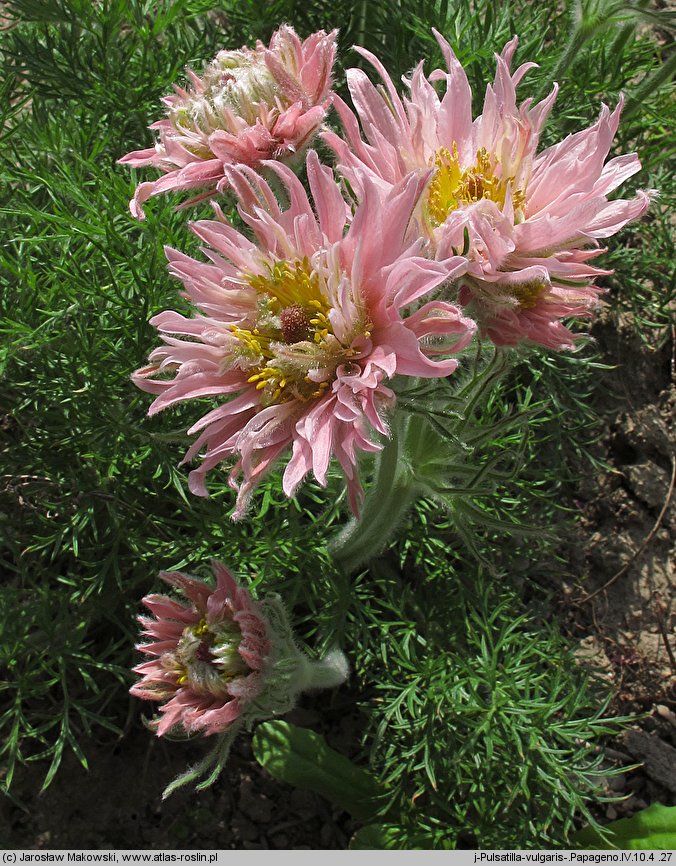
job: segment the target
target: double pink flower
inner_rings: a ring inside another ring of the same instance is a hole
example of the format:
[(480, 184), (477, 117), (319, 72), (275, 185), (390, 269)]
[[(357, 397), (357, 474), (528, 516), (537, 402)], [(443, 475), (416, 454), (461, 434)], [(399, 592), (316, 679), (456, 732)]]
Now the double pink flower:
[(224, 50), (207, 66), (202, 78), (189, 71), (192, 86), (186, 89), (175, 87), (176, 93), (163, 98), (168, 117), (152, 124), (150, 128), (158, 132), (160, 138), (154, 147), (126, 154), (118, 162), (134, 167), (154, 166), (166, 173), (157, 181), (140, 183), (130, 204), (131, 214), (140, 219), (144, 219), (143, 204), (149, 197), (168, 191), (201, 190), (197, 197), (190, 199), (184, 206), (210, 195), (225, 181), (224, 166), (239, 163), (259, 168), (266, 159), (289, 161), (297, 158), (315, 134), (323, 120), (331, 100), (331, 77), (335, 56), (337, 31), (315, 33), (302, 42), (290, 26), (282, 26), (272, 37), (268, 48), (258, 41), (255, 49)]
[[(290, 452), (282, 483), (289, 497), (310, 471), (323, 486), (334, 455), (345, 473), (351, 506), (357, 512), (362, 493), (357, 472), (357, 453), (379, 451), (395, 396), (387, 383), (393, 376), (442, 377), (452, 373), (458, 362), (449, 356), (466, 348), (477, 327), (497, 345), (515, 345), (526, 341), (557, 349), (574, 346), (574, 336), (561, 320), (590, 313), (601, 291), (593, 281), (607, 272), (589, 263), (602, 252), (599, 242), (645, 212), (650, 194), (608, 201), (609, 194), (641, 168), (636, 153), (606, 159), (619, 122), (622, 101), (612, 113), (604, 106), (597, 123), (538, 153), (539, 137), (556, 97), (556, 86), (542, 102), (517, 104), (516, 89), (532, 63), (510, 70), (517, 40), (513, 38), (498, 57), (494, 83), (487, 87), (482, 114), (472, 119), (472, 96), (467, 77), (447, 42), (436, 33), (449, 69), (425, 77), (421, 62), (406, 83), (410, 94), (402, 98), (377, 57), (358, 49), (376, 67), (385, 87), (376, 88), (361, 70), (348, 70), (348, 84), (358, 116), (334, 96), (346, 137), (324, 131), (358, 204), (349, 208), (331, 171), (310, 151), (306, 172), (312, 199), (284, 161), (296, 154), (321, 123), (328, 104), (336, 34), (317, 33), (301, 43), (291, 28), (281, 27), (268, 47), (220, 53), (192, 89), (167, 98), (169, 117), (154, 126), (161, 131), (157, 148), (125, 156), (127, 164), (156, 164), (168, 173), (156, 183), (139, 185), (132, 208), (140, 216), (142, 200), (163, 190), (204, 187), (206, 195), (228, 186), (254, 239), (235, 228), (216, 206), (217, 220), (200, 220), (191, 228), (206, 243), (204, 262), (168, 248), (170, 271), (182, 281), (194, 315), (165, 310), (151, 320), (165, 341), (133, 377), (138, 386), (156, 396), (150, 415), (181, 401), (210, 396), (220, 402), (187, 432), (198, 435), (184, 460), (202, 455), (202, 464), (190, 473), (190, 490), (206, 496), (205, 475), (223, 461), (235, 461), (228, 480), (238, 493), (234, 518), (244, 515), (252, 490), (277, 459)], [(284, 210), (261, 173), (282, 182), (289, 202)], [(447, 88), (441, 97), (432, 85), (441, 79)]]
[(356, 510), (362, 493), (357, 474), (357, 451), (378, 451), (381, 447), (372, 434), (388, 435), (387, 414), (396, 397), (386, 383), (393, 375), (439, 377), (453, 373), (459, 361), (444, 356), (462, 350), (471, 340), (476, 326), (454, 305), (425, 297), (465, 269), (466, 259), (452, 254), (441, 262), (422, 257), (424, 239), (408, 243), (412, 216), (430, 173), (412, 172), (385, 192), (365, 178), (362, 201), (345, 231), (349, 212), (331, 171), (310, 151), (306, 168), (314, 209), (299, 179), (280, 163), (264, 163), (285, 185), (290, 206), (282, 211), (267, 182), (246, 166), (225, 167), (226, 177), (239, 202), (240, 215), (253, 232), (255, 242), (236, 230), (216, 207), (218, 220), (197, 221), (191, 228), (207, 245), (209, 264), (168, 248), (170, 271), (184, 282), (186, 295), (197, 311), (191, 318), (170, 310), (151, 319), (165, 343), (150, 354), (150, 365), (133, 374), (137, 386), (156, 395), (150, 415), (181, 401), (208, 396), (223, 400), (187, 432), (200, 434), (186, 455), (187, 461), (204, 451), (202, 465), (189, 474), (191, 491), (206, 496), (204, 475), (223, 460), (236, 459), (229, 481), (238, 491), (235, 519), (244, 515), (252, 489), (281, 454), (292, 451), (283, 476), (284, 492), (290, 497), (309, 471), (324, 486), (332, 454), (345, 472), (352, 507)]
[[(417, 207), (418, 224), (432, 244), (438, 261), (462, 251), (470, 261), (454, 296), (479, 322), (483, 332), (499, 345), (514, 345), (525, 340), (557, 349), (573, 346), (574, 336), (561, 322), (562, 318), (588, 314), (601, 290), (593, 284), (595, 277), (609, 273), (588, 263), (602, 252), (597, 240), (609, 237), (647, 209), (650, 195), (640, 191), (633, 199), (608, 201), (607, 196), (641, 168), (636, 154), (621, 155), (604, 164), (619, 123), (622, 100), (612, 113), (604, 106), (596, 124), (538, 153), (541, 130), (556, 98), (557, 87), (537, 106), (529, 99), (517, 106), (516, 88), (533, 63), (522, 64), (513, 74), (509, 69), (518, 42), (515, 36), (498, 57), (494, 84), (487, 87), (482, 114), (472, 119), (472, 94), (467, 77), (444, 37), (435, 32), (448, 66), (448, 73), (437, 69), (426, 79), (421, 61), (406, 83), (410, 94), (402, 99), (380, 61), (368, 51), (356, 49), (374, 65), (386, 88), (376, 88), (361, 70), (348, 70), (348, 85), (358, 117), (337, 96), (334, 103), (345, 129), (345, 140), (331, 131), (323, 135), (338, 156), (340, 169), (360, 196), (367, 181), (388, 190), (417, 168), (432, 170), (431, 180)], [(432, 84), (443, 80), (446, 88), (441, 99)]]
[(160, 702), (161, 719), (156, 723), (157, 734), (162, 735), (173, 729), (208, 735), (225, 732), (241, 717), (246, 708), (263, 690), (267, 671), (270, 665), (271, 642), (267, 620), (260, 606), (220, 563), (214, 563), (215, 587), (180, 572), (164, 572), (160, 575), (166, 583), (182, 592), (187, 600), (186, 604), (164, 595), (150, 594), (142, 600), (153, 616), (139, 616), (143, 632), (152, 641), (136, 647), (152, 659), (133, 668), (142, 678), (129, 692), (136, 697)]
[[(375, 67), (385, 86), (377, 89), (359, 69), (347, 72), (356, 114), (335, 96), (346, 138), (324, 131), (357, 202), (349, 207), (332, 173), (311, 150), (305, 160), (310, 195), (288, 166), (318, 130), (330, 102), (336, 33), (319, 32), (301, 42), (290, 27), (281, 27), (267, 47), (220, 52), (200, 79), (190, 72), (193, 87), (166, 98), (168, 117), (152, 126), (160, 132), (156, 147), (129, 154), (120, 161), (133, 166), (155, 165), (165, 173), (158, 181), (140, 184), (129, 207), (141, 219), (146, 198), (170, 190), (201, 189), (199, 198), (230, 188), (249, 234), (238, 230), (215, 204), (216, 219), (197, 221), (190, 228), (205, 243), (203, 261), (167, 247), (170, 272), (183, 282), (190, 315), (167, 309), (150, 320), (164, 341), (132, 377), (139, 387), (155, 396), (150, 415), (184, 401), (209, 397), (217, 404), (187, 431), (198, 436), (183, 459), (203, 458), (188, 480), (192, 493), (207, 496), (205, 475), (224, 461), (232, 462), (228, 483), (238, 492), (234, 518), (244, 516), (253, 490), (278, 459), (286, 459), (282, 489), (290, 497), (309, 472), (325, 487), (332, 456), (343, 468), (351, 507), (357, 513), (362, 496), (357, 467), (359, 453), (380, 451), (396, 396), (388, 384), (395, 376), (437, 378), (452, 374), (478, 326), (498, 346), (528, 341), (557, 349), (573, 346), (574, 338), (561, 319), (589, 313), (600, 291), (593, 280), (607, 272), (589, 263), (600, 253), (599, 242), (645, 212), (650, 194), (609, 201), (607, 196), (641, 168), (635, 153), (605, 161), (618, 126), (622, 101), (612, 113), (604, 105), (597, 123), (538, 153), (539, 136), (556, 97), (557, 86), (541, 103), (516, 102), (516, 88), (533, 63), (511, 72), (516, 37), (498, 55), (495, 82), (487, 87), (482, 114), (473, 120), (469, 81), (447, 42), (436, 33), (449, 69), (425, 77), (421, 62), (406, 83), (410, 94), (402, 99), (382, 64), (370, 52), (358, 49)], [(141, 678), (130, 693), (161, 703), (157, 732), (221, 734), (225, 748), (241, 727), (288, 710), (303, 689), (338, 685), (348, 675), (347, 661), (339, 650), (314, 664), (298, 650), (280, 601), (255, 602), (224, 567), (215, 563), (215, 588), (177, 571), (161, 577), (184, 594), (187, 604), (155, 593), (143, 599), (152, 616), (139, 617), (147, 642), (137, 647), (151, 659), (134, 668)], [(222, 745), (203, 767), (221, 768), (227, 756)], [(283, 208), (263, 175), (282, 185)], [(441, 79), (447, 87), (441, 98), (432, 84)]]

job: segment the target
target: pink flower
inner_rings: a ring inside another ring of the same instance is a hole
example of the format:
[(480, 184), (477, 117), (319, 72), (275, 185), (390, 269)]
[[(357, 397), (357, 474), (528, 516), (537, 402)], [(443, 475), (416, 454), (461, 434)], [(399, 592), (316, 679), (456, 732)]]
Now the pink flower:
[(214, 747), (200, 762), (179, 776), (165, 789), (164, 798), (183, 785), (195, 781), (197, 790), (203, 790), (213, 784), (226, 764), (232, 743), (242, 729), (250, 730), (254, 722), (285, 714), (293, 708), (301, 691), (332, 688), (344, 683), (350, 672), (345, 654), (335, 646), (321, 659), (310, 659), (297, 645), (286, 610), (279, 596), (271, 595), (256, 603), (223, 565), (214, 561), (215, 587), (180, 572), (161, 573), (161, 577), (185, 596), (187, 603), (153, 593), (142, 600), (153, 616), (139, 616), (142, 633), (152, 640), (136, 647), (152, 659), (133, 668), (142, 678), (129, 692), (136, 697), (161, 702), (160, 717), (152, 723), (159, 737), (171, 731), (186, 734), (216, 735)]
[[(518, 42), (515, 36), (498, 57), (494, 84), (487, 87), (482, 115), (472, 120), (472, 95), (466, 75), (447, 42), (435, 32), (450, 71), (436, 70), (426, 79), (421, 61), (407, 83), (410, 95), (401, 99), (379, 59), (363, 49), (356, 49), (373, 64), (385, 84), (386, 94), (357, 69), (348, 70), (348, 83), (361, 126), (352, 111), (337, 96), (334, 102), (344, 126), (346, 141), (330, 131), (323, 135), (341, 161), (339, 168), (361, 196), (365, 181), (389, 188), (415, 169), (430, 168), (433, 175), (417, 212), (424, 235), (433, 243), (437, 260), (462, 251), (470, 263), (461, 280), (458, 298), (478, 320), (483, 331), (498, 345), (513, 345), (525, 339), (553, 348), (572, 347), (575, 337), (559, 320), (570, 316), (587, 315), (602, 290), (593, 284), (595, 277), (609, 273), (588, 263), (603, 251), (597, 243), (644, 213), (649, 204), (649, 194), (640, 191), (634, 199), (608, 201), (607, 196), (641, 168), (636, 153), (616, 157), (604, 164), (619, 123), (622, 99), (612, 114), (604, 105), (596, 124), (537, 154), (539, 136), (556, 97), (556, 84), (548, 97), (534, 106), (530, 98), (517, 107), (516, 87), (534, 63), (523, 64), (513, 74), (509, 68)], [(445, 80), (446, 92), (440, 99), (431, 82)]]
[(357, 451), (380, 451), (371, 433), (388, 434), (386, 415), (396, 396), (385, 383), (395, 375), (441, 377), (454, 372), (458, 360), (437, 357), (464, 349), (473, 336), (475, 324), (448, 302), (421, 299), (466, 267), (464, 258), (453, 256), (441, 263), (421, 257), (422, 238), (408, 248), (404, 241), (414, 207), (426, 183), (428, 172), (409, 175), (385, 193), (365, 179), (362, 201), (345, 233), (349, 213), (331, 172), (311, 151), (306, 164), (315, 211), (295, 174), (279, 163), (265, 163), (286, 185), (290, 206), (282, 212), (267, 183), (247, 166), (226, 167), (226, 176), (239, 200), (240, 215), (254, 232), (256, 244), (235, 229), (215, 206), (218, 221), (198, 221), (191, 228), (206, 244), (207, 264), (168, 248), (170, 271), (184, 282), (187, 297), (199, 311), (192, 319), (168, 310), (151, 319), (166, 343), (152, 352), (149, 365), (132, 376), (138, 387), (157, 395), (150, 409), (151, 415), (180, 401), (209, 396), (223, 399), (187, 432), (201, 432), (184, 459), (188, 461), (204, 449), (203, 463), (190, 474), (190, 488), (196, 495), (207, 495), (203, 477), (221, 461), (236, 457), (229, 481), (238, 492), (235, 520), (243, 515), (253, 488), (280, 455), (292, 448), (282, 483), (287, 497), (292, 495), (308, 471), (324, 486), (332, 454), (345, 472), (352, 509), (357, 510), (361, 492), (357, 474)]
[(176, 93), (162, 99), (167, 107), (167, 118), (153, 123), (150, 128), (158, 130), (160, 139), (154, 147), (126, 154), (119, 162), (133, 167), (154, 166), (166, 173), (159, 180), (139, 184), (130, 205), (131, 214), (140, 219), (144, 218), (142, 203), (152, 196), (173, 190), (202, 189), (201, 194), (187, 202), (185, 206), (212, 194), (224, 180), (224, 165), (241, 163), (254, 167), (269, 159), (290, 160), (296, 157), (309, 142), (322, 122), (331, 99), (331, 75), (335, 56), (337, 31), (315, 33), (302, 42), (290, 26), (282, 26), (273, 35), (268, 49), (259, 41), (254, 50), (246, 48), (219, 52), (200, 78), (188, 69), (192, 85), (187, 89), (176, 87)]
[(215, 588), (179, 572), (162, 572), (162, 579), (183, 593), (189, 604), (182, 603), (167, 596), (152, 594), (142, 600), (153, 616), (139, 616), (143, 634), (151, 638), (151, 642), (136, 647), (152, 659), (133, 668), (143, 679), (129, 690), (136, 697), (165, 703), (159, 708), (162, 718), (155, 724), (159, 737), (175, 727), (189, 734), (198, 733), (209, 735), (224, 732), (239, 720), (246, 708), (262, 691), (270, 661), (271, 644), (267, 620), (260, 607), (222, 564), (214, 563)]

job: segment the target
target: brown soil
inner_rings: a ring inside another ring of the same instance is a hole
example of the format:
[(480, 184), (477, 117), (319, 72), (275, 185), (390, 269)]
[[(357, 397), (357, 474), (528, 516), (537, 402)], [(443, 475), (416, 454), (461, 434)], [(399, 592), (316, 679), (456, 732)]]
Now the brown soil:
[(604, 372), (598, 407), (607, 421), (598, 445), (598, 455), (607, 462), (608, 470), (586, 478), (580, 486), (577, 503), (583, 516), (564, 547), (574, 579), (565, 589), (560, 611), (572, 636), (579, 642), (578, 657), (601, 673), (612, 685), (615, 696), (612, 708), (618, 715), (637, 715), (637, 724), (609, 746), (617, 767), (641, 762), (640, 768), (609, 780), (609, 792), (628, 798), (605, 808), (608, 819), (628, 816), (653, 802), (676, 805), (676, 622), (673, 611), (676, 522), (675, 476), (676, 472), (674, 333), (653, 347), (640, 342), (630, 322), (602, 320), (592, 329), (606, 361), (615, 368)]
[[(11, 790), (17, 801), (0, 800), (0, 847), (64, 849), (345, 849), (357, 825), (323, 798), (275, 781), (254, 761), (249, 738), (241, 736), (236, 742), (223, 775), (210, 789), (196, 796), (187, 786), (163, 802), (160, 795), (168, 783), (205, 754), (201, 745), (166, 743), (139, 726), (121, 740), (112, 737), (108, 742), (90, 743), (85, 752), (92, 770), (87, 773), (72, 754), (67, 755), (53, 783), (45, 792), (35, 797), (44, 776), (45, 766), (34, 766), (23, 772)], [(352, 718), (345, 715), (333, 720), (332, 731), (328, 738), (333, 747), (348, 754), (356, 737)], [(317, 725), (320, 715), (310, 709), (297, 709), (287, 717), (298, 725)]]
[[(584, 479), (576, 495), (582, 518), (561, 545), (570, 565), (571, 579), (563, 588), (558, 614), (569, 634), (579, 643), (579, 659), (602, 673), (615, 689), (612, 711), (640, 718), (632, 730), (608, 745), (609, 767), (642, 763), (640, 768), (608, 779), (608, 793), (624, 796), (624, 800), (602, 808), (601, 817), (613, 818), (629, 815), (653, 802), (676, 804), (676, 641), (672, 608), (676, 504), (674, 500), (674, 338), (653, 347), (639, 342), (630, 324), (601, 319), (592, 330), (607, 363), (616, 367), (604, 372), (598, 407), (608, 422), (597, 444), (598, 456), (606, 461), (609, 469)], [(164, 803), (160, 799), (164, 786), (202, 753), (197, 746), (165, 744), (138, 728), (119, 741), (91, 743), (86, 750), (92, 771), (86, 773), (71, 754), (49, 790), (36, 797), (45, 767), (35, 766), (21, 775), (13, 791), (16, 801), (0, 801), (0, 845), (27, 848), (162, 848), (225, 849), (346, 848), (355, 826), (322, 798), (273, 781), (254, 762), (247, 737), (239, 738), (222, 779), (200, 797), (182, 790)], [(354, 718), (336, 713), (327, 736), (333, 746), (347, 754), (358, 737)], [(309, 704), (292, 714), (294, 721), (307, 726), (321, 721)]]

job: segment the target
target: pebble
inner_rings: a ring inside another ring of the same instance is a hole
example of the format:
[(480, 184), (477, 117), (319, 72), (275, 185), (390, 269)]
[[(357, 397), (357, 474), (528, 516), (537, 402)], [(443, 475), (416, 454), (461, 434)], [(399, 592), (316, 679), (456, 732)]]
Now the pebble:
[(256, 792), (254, 786), (250, 783), (242, 784), (240, 789), (239, 808), (245, 815), (258, 825), (266, 825), (270, 823), (272, 816), (272, 805), (270, 801), (264, 794)]
[(297, 814), (305, 816), (309, 813), (313, 815), (317, 813), (317, 804), (315, 795), (308, 791), (304, 791), (300, 789), (294, 789), (290, 796), (290, 805), (292, 810)]
[(333, 847), (334, 840), (334, 836), (333, 827), (325, 823), (320, 830), (320, 842), (325, 848), (329, 848)]
[(644, 764), (644, 770), (649, 779), (665, 787), (672, 793), (676, 793), (676, 750), (657, 736), (634, 730), (629, 730), (623, 736), (623, 744), (634, 758)]
[(250, 841), (257, 840), (260, 835), (258, 828), (247, 818), (240, 812), (237, 812), (233, 818), (232, 823), (233, 832), (241, 839), (244, 841)]

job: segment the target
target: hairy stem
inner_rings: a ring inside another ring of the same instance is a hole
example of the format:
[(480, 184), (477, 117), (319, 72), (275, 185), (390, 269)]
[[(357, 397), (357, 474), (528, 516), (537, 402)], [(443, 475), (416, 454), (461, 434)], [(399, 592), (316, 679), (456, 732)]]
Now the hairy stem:
[(346, 573), (350, 573), (380, 553), (391, 538), (417, 495), (418, 491), (410, 465), (403, 448), (406, 430), (411, 422), (400, 413), (393, 420), (391, 437), (377, 458), (375, 478), (366, 496), (360, 517), (351, 521), (328, 548), (334, 559)]

